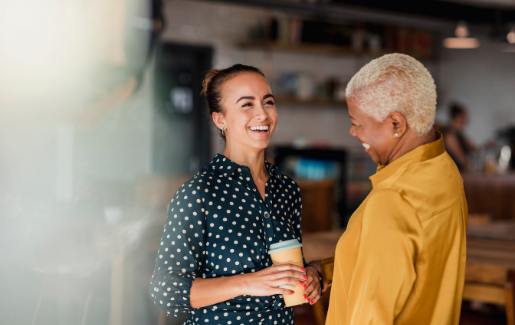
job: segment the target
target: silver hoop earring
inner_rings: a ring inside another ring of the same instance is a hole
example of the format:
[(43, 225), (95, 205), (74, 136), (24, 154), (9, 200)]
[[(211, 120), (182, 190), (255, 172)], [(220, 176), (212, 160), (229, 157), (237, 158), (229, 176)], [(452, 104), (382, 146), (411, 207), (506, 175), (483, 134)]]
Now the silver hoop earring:
[(225, 136), (226, 130), (225, 129), (221, 129), (221, 132), (222, 136)]

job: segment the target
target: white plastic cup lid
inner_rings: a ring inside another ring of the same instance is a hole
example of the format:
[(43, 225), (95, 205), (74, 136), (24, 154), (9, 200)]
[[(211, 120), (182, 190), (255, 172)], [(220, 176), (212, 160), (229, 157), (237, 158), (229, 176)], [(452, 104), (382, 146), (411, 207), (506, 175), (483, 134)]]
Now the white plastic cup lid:
[(297, 240), (298, 239), (292, 239), (284, 241), (277, 243), (275, 243), (270, 245), (270, 249), (268, 253), (271, 254), (286, 250), (292, 249), (293, 248), (302, 247), (302, 243), (301, 245)]

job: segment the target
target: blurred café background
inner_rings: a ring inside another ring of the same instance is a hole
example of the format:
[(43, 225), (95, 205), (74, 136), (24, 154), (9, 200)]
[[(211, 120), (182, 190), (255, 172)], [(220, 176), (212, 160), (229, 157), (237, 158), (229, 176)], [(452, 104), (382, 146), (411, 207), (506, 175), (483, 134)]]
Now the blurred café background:
[[(202, 78), (210, 68), (224, 68), (240, 62), (263, 69), (276, 97), (279, 123), (266, 157), (299, 182), (304, 199), (303, 214), (304, 251), (307, 261), (332, 256), (336, 243), (352, 213), (371, 190), (369, 178), (377, 169), (358, 141), (349, 135), (349, 121), (345, 100), (345, 84), (363, 65), (385, 53), (402, 52), (418, 58), (433, 75), (439, 92), (435, 127), (449, 137), (448, 148), (460, 162), (469, 206), (468, 253), (462, 324), (515, 324), (515, 162), (515, 0), (382, 1), (368, 0), (189, 0), (0, 0), (0, 325), (60, 325), (99, 325), (182, 324), (182, 319), (170, 319), (153, 304), (147, 292), (169, 201), (176, 189), (224, 147), (206, 112), (205, 100), (200, 94)], [(329, 296), (328, 292), (317, 305), (295, 307), (296, 324), (323, 324)]]

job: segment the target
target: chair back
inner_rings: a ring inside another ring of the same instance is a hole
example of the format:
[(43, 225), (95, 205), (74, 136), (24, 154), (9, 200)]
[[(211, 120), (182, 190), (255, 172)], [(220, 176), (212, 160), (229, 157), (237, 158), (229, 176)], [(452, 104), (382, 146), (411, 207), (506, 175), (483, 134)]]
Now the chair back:
[(468, 263), (465, 278), (465, 284), (463, 294), (463, 300), (473, 301), (477, 301), (505, 306), (506, 310), (507, 325), (515, 325), (515, 272), (504, 267), (486, 264), (474, 263)]

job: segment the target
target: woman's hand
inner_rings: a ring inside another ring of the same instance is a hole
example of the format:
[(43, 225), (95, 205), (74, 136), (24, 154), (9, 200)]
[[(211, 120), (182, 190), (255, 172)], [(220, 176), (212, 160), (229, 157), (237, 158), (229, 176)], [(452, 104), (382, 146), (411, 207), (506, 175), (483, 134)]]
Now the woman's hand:
[[(322, 260), (314, 260), (307, 263), (314, 268), (321, 274), (322, 274), (321, 265)], [(330, 286), (330, 285), (326, 280), (328, 279), (324, 278), (323, 279), (323, 286), (322, 293), (326, 291)]]
[(244, 274), (240, 276), (242, 289), (242, 294), (256, 296), (287, 295), (295, 293), (289, 289), (279, 288), (279, 286), (286, 285), (306, 285), (305, 280), (310, 277), (299, 272), (305, 272), (305, 269), (296, 265), (286, 264), (285, 265), (273, 266), (257, 272)]
[(304, 284), (304, 293), (303, 297), (307, 300), (305, 301), (312, 305), (317, 302), (320, 298), (322, 293), (321, 284), (320, 285), (319, 275), (316, 269), (312, 266), (308, 266), (306, 269), (307, 276), (307, 280), (305, 280), (306, 284)]

